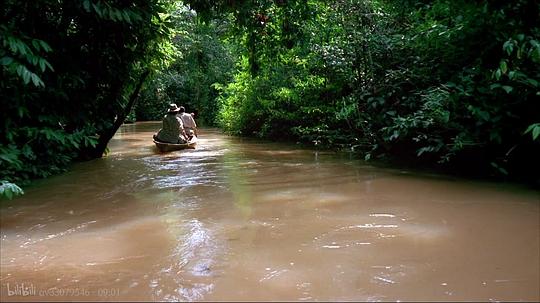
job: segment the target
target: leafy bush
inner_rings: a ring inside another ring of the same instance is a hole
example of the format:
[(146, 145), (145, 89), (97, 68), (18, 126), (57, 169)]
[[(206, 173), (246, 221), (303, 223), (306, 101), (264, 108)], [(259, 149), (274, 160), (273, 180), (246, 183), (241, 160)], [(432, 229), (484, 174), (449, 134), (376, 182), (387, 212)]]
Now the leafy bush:
[(2, 198), (6, 198), (10, 200), (14, 197), (19, 195), (23, 195), (24, 191), (18, 186), (17, 185), (7, 181), (3, 180), (1, 181), (0, 182), (0, 199)]
[(532, 163), (538, 164), (540, 128), (539, 123), (540, 105), (534, 101), (540, 94), (539, 4), (535, 1), (517, 0), (508, 2), (435, 0), (431, 1), (351, 0), (328, 3), (321, 1), (272, 3), (262, 0), (240, 5), (219, 3), (212, 8), (216, 11), (231, 11), (243, 56), (233, 81), (225, 86), (220, 86), (220, 124), (231, 133), (311, 142), (315, 144), (340, 145), (363, 151), (368, 159), (374, 156), (396, 158), (422, 165), (429, 165), (474, 171), (478, 173), (536, 177), (529, 168)]
[(169, 24), (167, 13), (173, 6), (171, 2), (158, 0), (152, 1), (94, 1), (90, 0), (74, 1), (36, 0), (30, 6), (15, 0), (4, 1), (0, 16), (5, 21), (0, 27), (0, 89), (1, 93), (0, 130), (0, 179), (8, 183), (4, 195), (11, 195), (19, 192), (10, 183), (25, 185), (28, 180), (45, 177), (65, 170), (72, 160), (101, 157), (110, 139), (127, 116), (146, 77), (168, 57), (171, 49)]

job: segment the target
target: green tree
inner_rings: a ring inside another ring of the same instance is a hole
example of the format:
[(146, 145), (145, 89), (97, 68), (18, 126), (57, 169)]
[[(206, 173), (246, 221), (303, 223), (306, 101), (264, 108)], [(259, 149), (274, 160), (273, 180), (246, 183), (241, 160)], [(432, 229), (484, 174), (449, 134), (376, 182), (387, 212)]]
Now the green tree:
[(223, 127), (232, 133), (311, 142), (320, 144), (349, 146), (364, 152), (367, 159), (374, 157), (397, 158), (412, 163), (484, 174), (510, 175), (537, 178), (530, 165), (539, 167), (538, 115), (540, 108), (536, 100), (539, 94), (539, 5), (537, 1), (518, 0), (507, 2), (482, 1), (478, 2), (438, 0), (426, 1), (360, 0), (326, 1), (262, 1), (220, 2), (210, 6), (194, 1), (207, 13), (225, 12), (234, 20), (236, 39), (242, 53), (234, 81), (222, 88), (220, 120)]
[(195, 112), (198, 121), (208, 125), (214, 125), (217, 112), (216, 98), (218, 94), (216, 88), (230, 80), (235, 60), (233, 53), (225, 39), (230, 26), (229, 21), (216, 19), (204, 20), (194, 11), (185, 6), (180, 6), (172, 16), (177, 30), (173, 42), (177, 50), (172, 64), (165, 69), (161, 70), (143, 91), (141, 99), (136, 107), (136, 116), (138, 120), (158, 120), (162, 118), (163, 114), (169, 103), (175, 103), (185, 106), (188, 111)]
[(171, 33), (168, 13), (174, 7), (172, 1), (159, 0), (151, 1), (98, 1), (94, 0), (64, 1), (41, 0), (23, 3), (9, 0), (4, 1), (0, 17), (2, 24), (0, 28), (1, 101), (0, 164), (0, 180), (19, 183), (34, 178), (44, 177), (64, 170), (72, 159), (101, 157), (106, 148), (107, 143), (128, 114), (145, 79), (172, 50), (169, 40)]

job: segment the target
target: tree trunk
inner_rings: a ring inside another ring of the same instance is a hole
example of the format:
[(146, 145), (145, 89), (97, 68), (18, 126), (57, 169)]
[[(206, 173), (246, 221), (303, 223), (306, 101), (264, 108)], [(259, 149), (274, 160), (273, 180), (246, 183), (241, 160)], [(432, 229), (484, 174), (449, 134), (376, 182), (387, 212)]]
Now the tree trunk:
[(142, 73), (138, 82), (134, 90), (130, 96), (127, 104), (124, 108), (123, 112), (118, 115), (113, 125), (108, 129), (103, 131), (103, 133), (99, 135), (98, 143), (95, 148), (91, 151), (90, 156), (93, 158), (98, 158), (102, 157), (107, 147), (108, 143), (123, 123), (125, 119), (129, 114), (138, 96), (144, 82), (149, 75), (151, 71), (147, 70)]

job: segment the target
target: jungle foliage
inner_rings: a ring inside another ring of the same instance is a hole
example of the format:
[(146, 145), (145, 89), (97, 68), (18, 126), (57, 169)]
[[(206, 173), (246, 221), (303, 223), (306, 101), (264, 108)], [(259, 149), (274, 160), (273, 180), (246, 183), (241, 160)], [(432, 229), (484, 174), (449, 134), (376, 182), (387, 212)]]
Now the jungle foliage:
[(188, 112), (195, 112), (198, 124), (215, 125), (215, 118), (218, 114), (217, 98), (219, 93), (214, 87), (230, 82), (236, 59), (231, 48), (232, 44), (225, 42), (230, 28), (229, 19), (214, 19), (207, 22), (200, 17), (195, 11), (186, 6), (179, 6), (171, 16), (175, 26), (176, 32), (172, 40), (176, 50), (175, 54), (170, 65), (165, 69), (160, 70), (150, 82), (144, 88), (136, 105), (134, 113), (137, 120), (161, 120), (170, 103), (174, 103), (185, 106)]
[(497, 175), (538, 180), (540, 131), (540, 3), (531, 0), (491, 1), (434, 0), (430, 1), (358, 0), (317, 1), (313, 0), (282, 0), (222, 1), (210, 2), (193, 0), (188, 2), (206, 19), (225, 18), (233, 20), (232, 32), (241, 51), (233, 81), (224, 86), (218, 84), (220, 111), (217, 118), (223, 128), (234, 134), (293, 140), (334, 147), (339, 146), (361, 151), (366, 158), (399, 159), (408, 163), (471, 172), (480, 175)]
[(101, 157), (108, 142), (129, 112), (144, 81), (153, 70), (160, 69), (164, 58), (169, 57), (173, 49), (169, 42), (172, 28), (167, 16), (175, 7), (172, 1), (158, 0), (103, 1), (97, 0), (63, 1), (40, 0), (23, 2), (6, 0), (0, 10), (0, 89), (1, 93), (0, 130), (0, 165), (1, 195), (8, 198), (23, 191), (14, 183), (23, 184), (31, 179), (45, 177), (64, 170), (73, 159)]

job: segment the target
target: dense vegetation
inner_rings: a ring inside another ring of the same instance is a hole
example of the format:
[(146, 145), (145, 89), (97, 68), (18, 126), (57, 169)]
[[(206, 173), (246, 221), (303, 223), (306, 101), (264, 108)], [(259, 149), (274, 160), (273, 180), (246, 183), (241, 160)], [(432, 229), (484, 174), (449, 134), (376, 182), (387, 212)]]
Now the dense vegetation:
[(229, 20), (213, 20), (205, 23), (194, 11), (183, 5), (173, 12), (172, 16), (177, 32), (173, 39), (176, 52), (171, 64), (167, 68), (160, 71), (145, 87), (136, 105), (133, 118), (137, 120), (161, 120), (165, 109), (171, 103), (176, 103), (185, 106), (189, 112), (195, 112), (199, 123), (210, 125), (214, 124), (215, 118), (218, 114), (218, 108), (216, 104), (218, 92), (214, 87), (217, 83), (225, 84), (230, 81), (234, 65), (235, 59), (227, 44), (221, 41), (229, 29)]
[(0, 88), (1, 92), (0, 133), (0, 193), (8, 197), (20, 191), (13, 183), (23, 184), (29, 179), (45, 177), (64, 170), (73, 159), (101, 157), (108, 142), (129, 112), (143, 83), (152, 71), (158, 69), (162, 60), (173, 49), (170, 45), (170, 24), (165, 14), (174, 7), (170, 2), (160, 0), (66, 1), (39, 0), (28, 2), (7, 0), (3, 2), (0, 14), (0, 63), (1, 67)]
[(243, 2), (218, 1), (211, 6), (202, 1), (190, 1), (207, 18), (227, 16), (233, 19), (237, 45), (241, 45), (242, 53), (232, 83), (220, 87), (218, 123), (225, 129), (235, 134), (252, 135), (277, 139), (286, 138), (330, 146), (350, 147), (363, 152), (366, 158), (399, 159), (404, 162), (470, 172), (480, 175), (496, 175), (538, 180), (540, 125), (540, 4), (536, 1), (393, 1), (389, 0), (299, 1), (258, 1)]
[(0, 10), (0, 85), (2, 110), (0, 114), (0, 195), (11, 197), (30, 179), (45, 177), (63, 170), (72, 160), (101, 157), (111, 137), (126, 118), (133, 120), (159, 119), (168, 102), (184, 105), (206, 124), (219, 126), (233, 134), (299, 141), (321, 145), (355, 149), (366, 158), (399, 159), (415, 165), (428, 165), (538, 181), (540, 146), (540, 3), (530, 0), (493, 1), (407, 0), (259, 0), (239, 1), (95, 0), (58, 1), (37, 0), (30, 3), (8, 0)]

